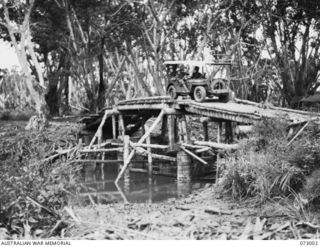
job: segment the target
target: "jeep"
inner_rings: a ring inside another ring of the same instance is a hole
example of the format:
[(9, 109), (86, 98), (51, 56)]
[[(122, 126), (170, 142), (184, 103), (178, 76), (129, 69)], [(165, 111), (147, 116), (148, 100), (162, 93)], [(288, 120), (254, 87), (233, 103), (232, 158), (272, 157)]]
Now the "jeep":
[(219, 60), (215, 61), (168, 61), (164, 62), (166, 69), (167, 78), (166, 87), (167, 94), (171, 97), (175, 99), (181, 96), (189, 96), (197, 102), (203, 102), (208, 97), (218, 97), (220, 101), (226, 102), (229, 101), (229, 96), (231, 92), (229, 87), (230, 81), (230, 76), (231, 60)]

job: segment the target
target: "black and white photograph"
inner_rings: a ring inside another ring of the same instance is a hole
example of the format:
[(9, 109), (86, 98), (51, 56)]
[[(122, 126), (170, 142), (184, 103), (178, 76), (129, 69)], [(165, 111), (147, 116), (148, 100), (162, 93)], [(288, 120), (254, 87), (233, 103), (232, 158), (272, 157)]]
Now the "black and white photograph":
[[(295, 246), (318, 246), (320, 234), (320, 0), (0, 0), (0, 245), (81, 246), (119, 246), (117, 240), (125, 240), (121, 246), (162, 244), (171, 245), (237, 246), (241, 243), (249, 247), (262, 242), (264, 246), (292, 240)], [(129, 240), (150, 240), (137, 242)]]

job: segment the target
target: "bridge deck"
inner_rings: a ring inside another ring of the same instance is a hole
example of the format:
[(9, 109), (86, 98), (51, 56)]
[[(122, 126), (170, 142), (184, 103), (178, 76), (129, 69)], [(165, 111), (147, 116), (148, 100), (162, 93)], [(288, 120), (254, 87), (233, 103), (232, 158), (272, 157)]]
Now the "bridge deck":
[(241, 100), (237, 100), (234, 102), (223, 103), (212, 100), (201, 103), (196, 102), (192, 100), (174, 100), (169, 97), (166, 96), (162, 97), (158, 97), (140, 98), (118, 102), (117, 107), (119, 111), (143, 111), (160, 110), (167, 106), (177, 110), (184, 114), (195, 114), (223, 120), (228, 120), (243, 123), (252, 123), (257, 121), (264, 117), (267, 118), (275, 118), (286, 119), (291, 122), (307, 121), (312, 118), (320, 118), (320, 114), (304, 111), (300, 111), (284, 108), (269, 106), (264, 106), (260, 104), (248, 101)]

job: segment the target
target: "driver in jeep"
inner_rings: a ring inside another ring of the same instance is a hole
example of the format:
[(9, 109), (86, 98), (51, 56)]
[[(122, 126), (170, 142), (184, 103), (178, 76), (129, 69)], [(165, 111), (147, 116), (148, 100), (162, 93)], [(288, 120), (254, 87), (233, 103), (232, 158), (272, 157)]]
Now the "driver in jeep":
[(198, 79), (203, 78), (203, 76), (199, 71), (199, 67), (197, 66), (195, 66), (194, 71), (191, 77), (191, 79)]

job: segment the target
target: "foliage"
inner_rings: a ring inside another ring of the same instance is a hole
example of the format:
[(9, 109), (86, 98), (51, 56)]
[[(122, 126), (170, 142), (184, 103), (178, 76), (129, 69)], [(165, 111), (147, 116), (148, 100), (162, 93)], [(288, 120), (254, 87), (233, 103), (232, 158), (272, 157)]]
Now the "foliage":
[(4, 229), (7, 233), (7, 238), (22, 238), (39, 237), (46, 238), (57, 235), (59, 236), (63, 235), (63, 229), (66, 228), (67, 221), (62, 212), (63, 207), (67, 205), (68, 199), (71, 193), (69, 190), (73, 189), (76, 175), (76, 169), (67, 162), (60, 159), (52, 160), (52, 162), (41, 162), (45, 157), (50, 155), (57, 147), (66, 148), (75, 143), (75, 132), (70, 127), (59, 131), (63, 136), (63, 138), (55, 132), (44, 131), (39, 133), (21, 130), (20, 127), (14, 126), (7, 125), (1, 129), (2, 136), (5, 132), (5, 138), (1, 138), (0, 149), (0, 158), (1, 162), (0, 171), (0, 184), (1, 188), (0, 199), (0, 228)]
[(319, 128), (315, 125), (309, 127), (299, 139), (295, 141), (289, 146), (287, 146), (287, 126), (284, 122), (265, 120), (263, 123), (256, 126), (256, 131), (253, 138), (246, 142), (242, 143), (242, 147), (236, 152), (226, 158), (226, 168), (220, 182), (220, 186), (235, 198), (242, 199), (250, 197), (254, 197), (257, 201), (262, 202), (268, 199), (278, 196), (291, 196), (295, 197), (299, 192), (310, 202), (314, 199), (320, 196), (319, 190), (314, 190), (318, 184), (316, 176), (319, 172), (319, 159), (320, 155), (319, 134)]
[(28, 108), (34, 108), (34, 105), (31, 100), (27, 89), (24, 82), (25, 78), (22, 73), (16, 70), (12, 69), (11, 71), (5, 71), (3, 75), (0, 79), (0, 109), (14, 109), (25, 110)]
[[(52, 114), (58, 114), (60, 105), (68, 109), (69, 103), (68, 85), (71, 81), (84, 90), (86, 95), (85, 103), (92, 111), (103, 107), (105, 103), (113, 103), (109, 93), (115, 90), (128, 98), (131, 90), (135, 88), (135, 96), (161, 95), (165, 93), (163, 61), (169, 59), (205, 59), (218, 58), (220, 54), (228, 53), (234, 60), (232, 75), (232, 88), (236, 93), (237, 97), (259, 101), (272, 101), (272, 103), (296, 107), (298, 102), (302, 97), (315, 92), (320, 84), (318, 79), (320, 42), (319, 37), (319, 1), (260, 0), (248, 1), (235, 0), (193, 1), (168, 1), (156, 0), (138, 1), (56, 0), (35, 0), (30, 14), (30, 36), (38, 59), (28, 56), (28, 65), (36, 79), (41, 80), (35, 61), (39, 60), (44, 65), (42, 69), (47, 87), (46, 100)], [(27, 6), (21, 4), (9, 9), (11, 21), (21, 24)], [(0, 34), (3, 39), (12, 41), (6, 28), (6, 23), (0, 23)], [(18, 45), (23, 35), (13, 30)], [(261, 88), (267, 89), (264, 96), (260, 98)], [(0, 18), (4, 19), (4, 10), (0, 7)], [(210, 50), (211, 58), (206, 55), (206, 50)], [(120, 75), (116, 76), (117, 70), (121, 67)], [(119, 65), (124, 60), (124, 67)], [(10, 6), (13, 1), (7, 1)]]

